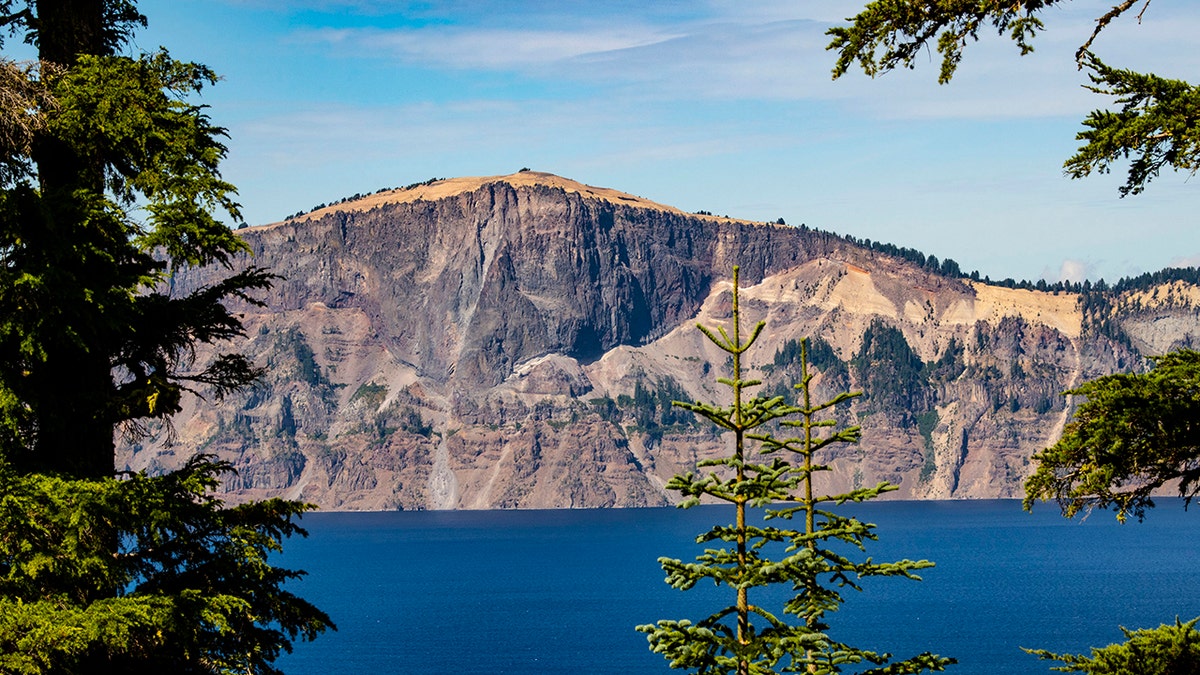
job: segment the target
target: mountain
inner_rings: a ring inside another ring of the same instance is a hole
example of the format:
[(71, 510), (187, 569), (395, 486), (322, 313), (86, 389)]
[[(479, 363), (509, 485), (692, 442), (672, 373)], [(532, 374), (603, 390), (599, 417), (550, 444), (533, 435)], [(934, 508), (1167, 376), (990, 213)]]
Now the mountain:
[[(259, 387), (213, 405), (190, 399), (172, 427), (153, 427), (150, 438), (122, 445), (119, 456), (129, 468), (159, 470), (176, 466), (196, 452), (216, 453), (239, 468), (223, 485), (232, 500), (280, 496), (312, 501), (327, 509), (530, 508), (666, 505), (665, 480), (725, 446), (714, 430), (669, 405), (672, 399), (724, 400), (726, 389), (713, 383), (726, 361), (694, 328), (729, 320), (731, 266), (740, 265), (746, 318), (768, 322), (763, 338), (747, 358), (768, 392), (786, 393), (797, 377), (798, 339), (810, 336), (819, 392), (861, 389), (867, 393), (837, 414), (865, 428), (860, 446), (831, 456), (833, 491), (890, 479), (902, 498), (986, 498), (1018, 496), (1033, 453), (1057, 439), (1074, 403), (1060, 392), (1098, 375), (1146, 367), (1145, 356), (1193, 343), (1200, 334), (1200, 288), (1181, 277), (1077, 293), (1001, 287), (942, 272), (946, 269), (821, 231), (682, 212), (635, 196), (524, 170), (510, 176), (440, 180), (352, 199), (280, 222), (239, 231), (254, 255), (239, 262), (267, 267), (282, 276), (261, 307), (240, 307), (249, 335), (243, 350), (267, 372)], [(220, 271), (198, 269), (176, 276), (173, 287), (181, 292), (216, 281)]]

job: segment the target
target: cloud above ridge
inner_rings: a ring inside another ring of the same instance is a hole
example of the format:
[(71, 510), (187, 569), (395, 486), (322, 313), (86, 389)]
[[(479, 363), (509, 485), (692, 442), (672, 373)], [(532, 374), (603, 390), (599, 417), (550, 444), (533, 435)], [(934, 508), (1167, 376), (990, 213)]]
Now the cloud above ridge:
[[(392, 12), (392, 20), (368, 25), (331, 26), (313, 25), (295, 30), (292, 38), (345, 58), (391, 61), (398, 67), (421, 67), (457, 72), (502, 73), (549, 82), (580, 85), (637, 100), (709, 100), (834, 101), (882, 119), (1000, 119), (1082, 115), (1097, 106), (1098, 99), (1080, 86), (1088, 80), (1074, 68), (1073, 52), (1093, 27), (1095, 7), (1072, 7), (1047, 17), (1049, 28), (1036, 39), (1037, 52), (1022, 58), (1008, 39), (986, 34), (969, 49), (952, 85), (936, 85), (937, 53), (913, 72), (902, 70), (871, 80), (854, 70), (836, 82), (830, 81), (833, 55), (825, 50), (828, 29), (848, 10), (843, 3), (769, 3), (749, 9), (725, 0), (715, 0), (680, 9), (671, 4), (620, 2), (585, 6), (577, 2), (512, 4), (462, 1), (454, 6), (477, 8), (474, 12), (457, 12), (455, 20), (441, 20), (435, 5)], [(1152, 62), (1156, 54), (1178, 62), (1178, 48), (1150, 26), (1111, 26), (1111, 44), (1122, 58), (1138, 54), (1138, 62)], [(1175, 21), (1169, 34), (1180, 35), (1200, 27), (1190, 20)], [(359, 0), (365, 11), (376, 11), (381, 3)], [(1171, 20), (1152, 16), (1146, 22)], [(318, 5), (335, 0), (309, 0)]]

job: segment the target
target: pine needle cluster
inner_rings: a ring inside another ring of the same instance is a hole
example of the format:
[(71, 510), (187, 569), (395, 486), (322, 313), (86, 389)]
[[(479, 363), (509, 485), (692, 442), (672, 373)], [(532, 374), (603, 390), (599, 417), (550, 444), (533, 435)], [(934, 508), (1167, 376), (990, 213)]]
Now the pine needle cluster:
[[(822, 414), (860, 394), (844, 392), (827, 401), (814, 404), (806, 346), (801, 353), (802, 376), (795, 405), (782, 396), (752, 397), (748, 391), (762, 382), (746, 378), (743, 356), (761, 335), (766, 323), (760, 322), (743, 339), (738, 298), (738, 267), (734, 267), (732, 329), (699, 327), (708, 339), (730, 355), (730, 374), (717, 380), (732, 390), (731, 406), (700, 403), (674, 402), (733, 435), (732, 454), (697, 464), (707, 472), (676, 475), (666, 486), (684, 495), (683, 508), (713, 500), (734, 505), (735, 523), (712, 528), (695, 539), (705, 550), (692, 562), (660, 558), (669, 585), (684, 591), (707, 579), (734, 590), (737, 599), (699, 622), (667, 620), (637, 628), (647, 634), (652, 651), (662, 654), (674, 668), (708, 674), (766, 675), (789, 672), (840, 673), (851, 667), (865, 667), (864, 675), (913, 673), (942, 670), (956, 661), (926, 652), (902, 661), (891, 661), (891, 655), (850, 646), (831, 637), (826, 616), (840, 608), (843, 588), (858, 589), (864, 577), (895, 576), (919, 579), (915, 571), (933, 566), (933, 562), (905, 560), (887, 563), (853, 559), (841, 551), (865, 551), (865, 542), (876, 539), (873, 525), (830, 509), (848, 502), (864, 502), (896, 488), (886, 482), (836, 495), (815, 495), (813, 477), (830, 468), (818, 462), (818, 453), (832, 445), (859, 442), (860, 427), (838, 428), (835, 420), (819, 419)], [(794, 594), (776, 610), (752, 602), (751, 592), (781, 584), (790, 586)], [(779, 438), (769, 428), (795, 429), (795, 437)], [(751, 524), (747, 516), (762, 512), (763, 524)]]

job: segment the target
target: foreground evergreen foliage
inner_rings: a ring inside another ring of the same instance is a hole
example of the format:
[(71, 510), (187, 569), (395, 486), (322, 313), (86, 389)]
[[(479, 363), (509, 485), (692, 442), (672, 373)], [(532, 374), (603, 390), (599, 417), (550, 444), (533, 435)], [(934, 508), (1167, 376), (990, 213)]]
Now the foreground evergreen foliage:
[[(188, 390), (218, 398), (253, 382), (259, 371), (226, 343), (245, 334), (228, 301), (254, 302), (253, 293), (270, 286), (271, 274), (255, 268), (234, 271), (234, 258), (249, 250), (222, 219), (240, 220), (233, 187), (220, 177), (224, 133), (192, 99), (217, 77), (203, 65), (177, 61), (166, 52), (123, 56), (135, 29), (146, 24), (132, 0), (0, 0), (0, 38), (18, 36), (38, 49), (39, 62), (18, 64), (0, 58), (0, 673), (274, 673), (272, 661), (296, 639), (311, 639), (333, 624), (325, 614), (282, 588), (300, 573), (272, 566), (267, 559), (289, 535), (305, 533), (294, 522), (309, 506), (275, 499), (228, 508), (211, 495), (229, 464), (198, 456), (176, 472), (156, 477), (115, 472), (114, 432), (138, 436), (150, 421), (169, 421)], [(176, 271), (208, 265), (224, 266), (227, 276), (209, 287), (173, 293)], [(200, 348), (216, 357), (198, 363)]]
[[(818, 463), (816, 453), (834, 444), (858, 442), (860, 428), (829, 429), (836, 424), (817, 416), (858, 394), (843, 393), (824, 403), (812, 403), (806, 348), (801, 349), (800, 405), (789, 405), (782, 396), (751, 398), (746, 391), (762, 383), (743, 378), (743, 356), (765, 328), (761, 321), (744, 340), (741, 330), (738, 297), (738, 269), (734, 267), (732, 335), (724, 328), (699, 330), (731, 356), (731, 375), (717, 380), (732, 389), (732, 404), (728, 407), (699, 403), (675, 403), (733, 434), (732, 455), (699, 464), (714, 469), (705, 475), (677, 475), (666, 486), (683, 494), (682, 508), (697, 505), (703, 497), (734, 505), (735, 524), (716, 527), (696, 538), (707, 549), (692, 562), (660, 558), (669, 584), (684, 591), (705, 580), (729, 587), (737, 595), (734, 603), (697, 622), (666, 620), (637, 627), (647, 635), (652, 650), (668, 659), (673, 667), (705, 674), (728, 673), (763, 675), (782, 672), (836, 673), (864, 664), (863, 673), (892, 674), (939, 671), (955, 661), (928, 653), (888, 664), (891, 656), (847, 645), (828, 635), (827, 615), (841, 607), (841, 587), (859, 589), (858, 582), (868, 576), (900, 576), (917, 579), (914, 571), (932, 566), (929, 561), (856, 562), (837, 549), (864, 549), (866, 542), (877, 538), (872, 525), (828, 510), (828, 506), (869, 500), (896, 488), (886, 483), (837, 495), (815, 495), (813, 476), (829, 468)], [(777, 611), (751, 602), (750, 591), (780, 584), (788, 584), (795, 593)], [(799, 431), (796, 437), (781, 439), (760, 430), (772, 420)], [(776, 527), (747, 521), (759, 507), (763, 509), (765, 521), (802, 519), (803, 525)], [(758, 452), (750, 452), (751, 441), (758, 445)]]
[(1027, 480), (1024, 506), (1028, 511), (1036, 500), (1056, 500), (1067, 518), (1094, 508), (1114, 508), (1119, 521), (1131, 514), (1142, 520), (1146, 508), (1153, 506), (1153, 492), (1167, 483), (1177, 482), (1180, 496), (1189, 501), (1200, 493), (1200, 432), (1195, 421), (1200, 418), (1200, 351), (1180, 350), (1154, 359), (1155, 367), (1146, 374), (1117, 374), (1094, 379), (1067, 393), (1085, 397), (1057, 444), (1033, 456), (1038, 470)]
[(328, 617), (304, 600), (279, 588), (282, 583), (303, 574), (268, 564), (268, 554), (280, 551), (283, 537), (305, 533), (292, 519), (310, 507), (277, 499), (227, 508), (210, 494), (228, 465), (200, 456), (178, 471), (157, 478), (131, 473), (119, 479), (73, 480), (37, 474), (21, 475), (0, 467), (0, 673), (167, 672), (277, 673), (270, 663), (297, 638), (312, 639), (330, 623)]
[(1197, 618), (1183, 624), (1177, 619), (1174, 625), (1164, 624), (1157, 628), (1132, 631), (1121, 628), (1127, 639), (1124, 643), (1109, 645), (1102, 648), (1092, 648), (1090, 657), (1083, 655), (1057, 654), (1044, 650), (1024, 650), (1045, 660), (1056, 660), (1065, 664), (1051, 668), (1056, 671), (1086, 673), (1090, 675), (1182, 675), (1200, 672), (1200, 631), (1196, 631)]
[[(256, 268), (231, 273), (219, 283), (185, 294), (171, 293), (172, 276), (183, 268), (215, 265), (231, 268), (234, 257), (249, 250), (220, 217), (240, 218), (232, 186), (221, 178), (218, 167), (225, 154), (224, 129), (212, 124), (202, 107), (188, 101), (217, 78), (206, 66), (173, 60), (165, 51), (131, 57), (113, 53), (131, 31), (133, 3), (98, 0), (61, 0), (32, 3), (19, 13), (12, 2), (0, 2), (0, 26), (23, 30), (44, 57), (42, 63), (8, 71), (18, 99), (33, 103), (22, 135), (8, 147), (0, 191), (0, 429), (0, 449), (18, 469), (100, 478), (113, 473), (113, 426), (135, 435), (147, 419), (165, 420), (178, 411), (181, 394), (192, 388), (205, 387), (218, 397), (253, 381), (258, 373), (239, 352), (228, 352), (205, 364), (194, 363), (196, 346), (218, 344), (243, 335), (239, 319), (223, 301), (247, 299), (270, 284), (271, 275)], [(13, 74), (22, 74), (28, 83), (17, 87)], [(96, 35), (85, 28), (99, 24)]]

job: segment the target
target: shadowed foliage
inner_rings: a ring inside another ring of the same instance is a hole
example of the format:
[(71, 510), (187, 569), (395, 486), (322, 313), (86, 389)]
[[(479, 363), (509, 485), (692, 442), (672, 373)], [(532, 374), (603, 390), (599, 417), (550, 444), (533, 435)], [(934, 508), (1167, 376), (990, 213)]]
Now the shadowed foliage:
[[(192, 99), (217, 76), (203, 65), (174, 60), (165, 50), (132, 56), (120, 54), (144, 19), (129, 0), (0, 0), (0, 29), (35, 46), (41, 61), (34, 65), (0, 61), (0, 353), (0, 671), (16, 673), (274, 673), (273, 660), (297, 639), (311, 639), (334, 624), (320, 610), (282, 588), (301, 573), (276, 567), (267, 560), (287, 536), (305, 533), (294, 521), (310, 506), (278, 499), (227, 507), (211, 494), (231, 465), (198, 455), (177, 471), (159, 476), (114, 471), (114, 432), (138, 436), (150, 421), (169, 421), (187, 390), (218, 399), (253, 382), (259, 371), (227, 342), (245, 336), (239, 316), (229, 309), (229, 301), (256, 303), (254, 293), (269, 287), (273, 275), (255, 267), (234, 271), (235, 259), (249, 250), (222, 219), (240, 220), (233, 187), (220, 176), (224, 133)], [(212, 265), (225, 268), (226, 276), (186, 294), (173, 293), (174, 275), (182, 269)], [(200, 363), (197, 353), (216, 354)]]

